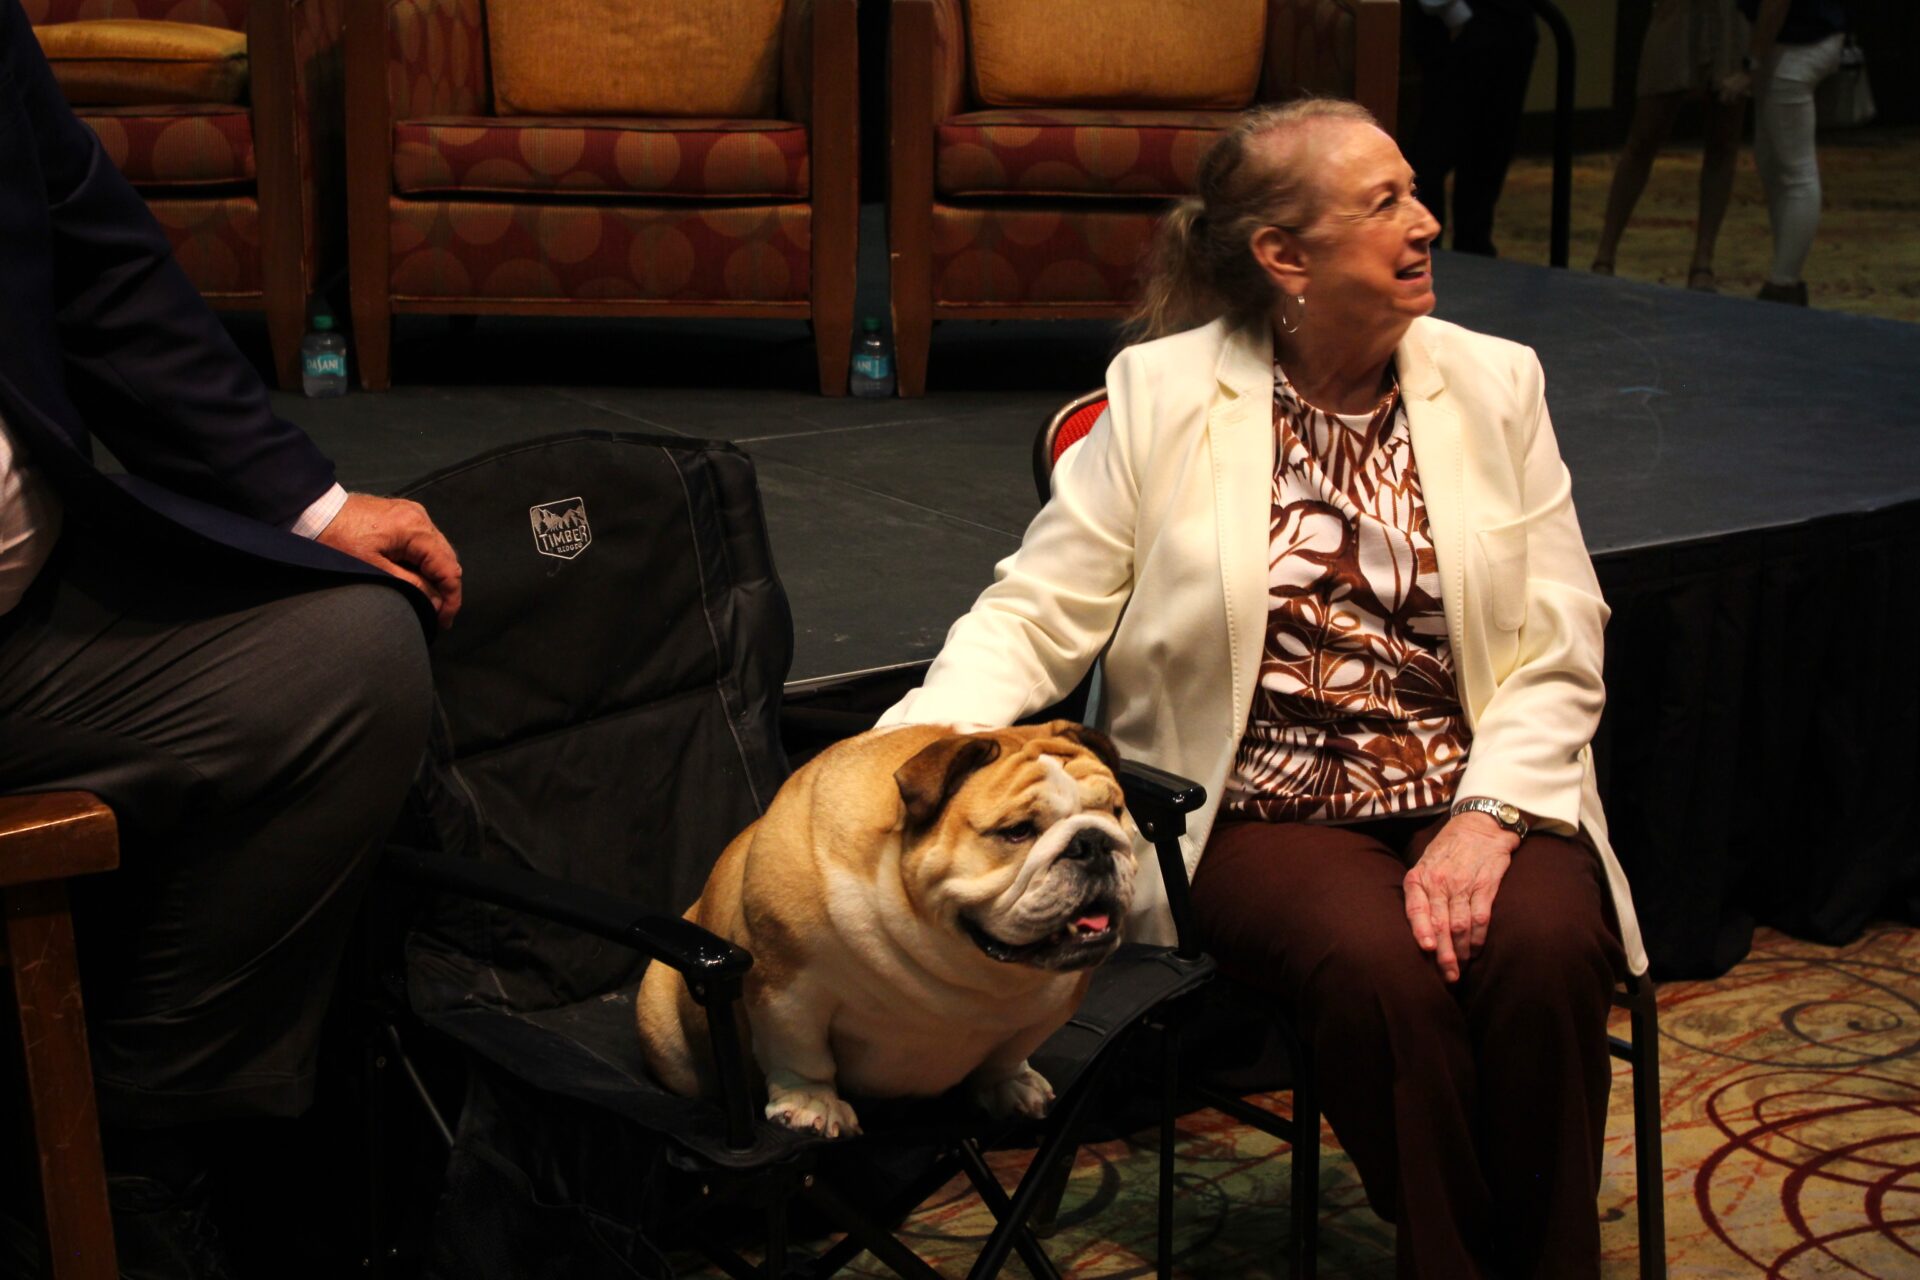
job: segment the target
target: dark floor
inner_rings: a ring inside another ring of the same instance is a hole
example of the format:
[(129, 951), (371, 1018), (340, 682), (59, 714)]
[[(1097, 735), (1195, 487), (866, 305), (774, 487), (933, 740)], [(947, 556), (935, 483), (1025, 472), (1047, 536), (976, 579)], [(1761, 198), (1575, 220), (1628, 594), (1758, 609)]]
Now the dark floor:
[[(489, 320), (468, 331), (440, 319), (406, 319), (398, 326), (394, 391), (319, 402), (282, 394), (276, 403), (332, 453), (348, 486), (379, 492), (500, 444), (581, 427), (717, 438), (741, 444), (756, 459), (781, 573), (793, 603), (797, 636), (795, 679), (930, 656), (1037, 508), (1027, 459), (1034, 431), (1064, 399), (1097, 385), (1114, 345), (1114, 329), (1093, 323), (945, 323), (935, 331), (928, 396), (917, 401), (818, 397), (806, 328), (787, 322)], [(1439, 255), (1440, 316), (1535, 346), (1547, 373), (1549, 398), (1590, 545), (1597, 554), (1920, 499), (1920, 325), (1796, 309), (1513, 263)], [(861, 291), (862, 311), (884, 315), (884, 265), (876, 211), (869, 209)]]

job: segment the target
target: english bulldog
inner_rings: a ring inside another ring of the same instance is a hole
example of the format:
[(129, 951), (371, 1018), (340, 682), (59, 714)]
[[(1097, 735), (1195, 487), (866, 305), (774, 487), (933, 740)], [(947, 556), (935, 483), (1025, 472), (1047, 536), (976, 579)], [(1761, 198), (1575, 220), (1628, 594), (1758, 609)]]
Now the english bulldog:
[[(1042, 1116), (1052, 1102), (1052, 1089), (1026, 1058), (1075, 1012), (1095, 967), (1115, 950), (1133, 894), (1136, 866), (1111, 744), (1094, 730), (1058, 720), (1047, 725), (968, 733), (922, 724), (877, 730), (833, 745), (793, 774), (763, 816), (728, 844), (686, 917), (753, 954), (741, 1004), (753, 1057), (765, 1079), (769, 1120), (831, 1138), (859, 1132), (859, 1120), (843, 1096), (936, 1096), (962, 1083), (990, 1114)], [(664, 1086), (688, 1097), (716, 1092), (705, 1017), (677, 971), (656, 963), (644, 975), (636, 1006), (647, 1062)]]

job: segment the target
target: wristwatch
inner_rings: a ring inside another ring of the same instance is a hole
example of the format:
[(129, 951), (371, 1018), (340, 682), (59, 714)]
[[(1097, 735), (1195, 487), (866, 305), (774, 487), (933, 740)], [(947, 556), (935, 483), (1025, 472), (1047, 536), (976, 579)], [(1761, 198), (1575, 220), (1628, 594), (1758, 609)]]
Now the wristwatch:
[(1483, 797), (1475, 797), (1456, 801), (1450, 812), (1455, 816), (1467, 812), (1478, 812), (1490, 816), (1503, 828), (1524, 840), (1530, 828), (1518, 808), (1510, 803)]

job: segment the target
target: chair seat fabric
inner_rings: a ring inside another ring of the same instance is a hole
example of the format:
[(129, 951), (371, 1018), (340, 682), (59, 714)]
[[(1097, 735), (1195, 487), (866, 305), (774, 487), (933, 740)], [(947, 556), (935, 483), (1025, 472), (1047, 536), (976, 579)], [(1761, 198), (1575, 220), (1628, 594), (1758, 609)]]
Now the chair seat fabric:
[(804, 203), (699, 205), (576, 200), (516, 201), (396, 196), (390, 200), (392, 296), (411, 299), (722, 301), (754, 304), (805, 303), (811, 276), (811, 206)]
[(247, 305), (263, 291), (259, 204), (253, 191), (226, 192), (184, 188), (151, 190), (147, 203), (172, 247), (174, 256), (204, 298), (218, 305), (232, 304)]
[(1058, 201), (995, 206), (935, 203), (933, 210), (932, 267), (935, 301), (943, 306), (1000, 307), (1014, 305), (1086, 308), (1089, 314), (1110, 314), (1125, 309), (1138, 294), (1140, 276), (1165, 205), (1159, 200), (1079, 202)]
[(971, 112), (950, 117), (938, 125), (936, 144), (936, 188), (949, 197), (1004, 196), (1180, 196), (1192, 191), (1201, 154), (1236, 119), (1235, 113), (1218, 111), (1012, 108)]
[(255, 150), (250, 119), (246, 106), (212, 105), (88, 107), (78, 114), (99, 136), (106, 153), (129, 181), (142, 189), (173, 188), (250, 183), (256, 178)]
[(809, 195), (810, 175), (807, 126), (776, 120), (707, 118), (507, 117), (469, 116), (402, 121), (395, 126), (394, 175), (396, 191), (403, 194), (444, 193), (634, 195), (713, 199), (803, 200)]
[[(763, 1122), (755, 1125), (752, 1146), (738, 1152), (727, 1147), (720, 1109), (708, 1101), (683, 1098), (667, 1092), (648, 1074), (636, 1025), (634, 983), (576, 1003), (545, 1009), (515, 1009), (473, 996), (471, 969), (455, 958), (416, 946), (412, 952), (411, 999), (425, 1021), (537, 1089), (586, 1103), (668, 1135), (694, 1161), (735, 1169), (761, 1166), (826, 1139)], [(1034, 1053), (1030, 1060), (1061, 1096), (1116, 1043), (1114, 1035), (1160, 1005), (1196, 989), (1214, 977), (1215, 965), (1208, 956), (1183, 961), (1165, 949), (1128, 943), (1095, 973), (1088, 993), (1074, 1017)], [(959, 1090), (937, 1101), (854, 1099), (865, 1130), (897, 1138), (909, 1131), (926, 1139), (980, 1132), (980, 1118)]]

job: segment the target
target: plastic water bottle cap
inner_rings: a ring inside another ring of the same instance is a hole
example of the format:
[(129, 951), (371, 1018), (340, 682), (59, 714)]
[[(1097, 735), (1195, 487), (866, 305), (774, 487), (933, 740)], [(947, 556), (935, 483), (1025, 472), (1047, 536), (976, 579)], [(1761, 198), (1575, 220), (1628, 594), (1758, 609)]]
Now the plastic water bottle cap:
[(875, 333), (879, 332), (881, 325), (879, 318), (874, 316), (868, 316), (862, 319), (862, 328), (864, 332), (871, 333)]
[(329, 313), (322, 312), (313, 317), (312, 324), (313, 329), (324, 332), (332, 330), (334, 326), (334, 317)]

